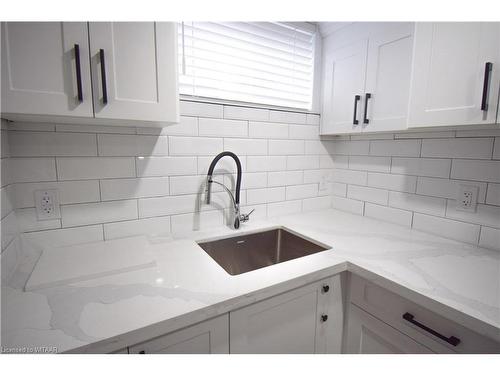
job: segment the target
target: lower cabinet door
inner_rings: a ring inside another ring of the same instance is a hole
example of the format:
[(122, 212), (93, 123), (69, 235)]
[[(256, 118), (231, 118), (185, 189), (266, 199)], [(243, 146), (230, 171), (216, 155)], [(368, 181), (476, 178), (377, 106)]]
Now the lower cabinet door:
[(433, 353), (431, 350), (415, 341), (407, 336), (352, 304), (350, 304), (349, 310), (346, 339), (346, 353), (351, 354), (416, 354)]
[(228, 314), (220, 316), (157, 338), (129, 347), (129, 354), (229, 354), (229, 338), (228, 329), (229, 327)]
[(339, 277), (335, 276), (285, 293), (262, 301), (240, 309), (230, 313), (230, 331), (231, 353), (282, 353), (286, 354), (299, 353), (323, 353), (336, 347), (340, 352), (340, 344), (335, 346), (335, 340), (339, 342), (342, 335), (342, 323), (341, 306), (337, 309), (331, 307), (339, 300), (335, 297), (340, 295), (340, 286)]

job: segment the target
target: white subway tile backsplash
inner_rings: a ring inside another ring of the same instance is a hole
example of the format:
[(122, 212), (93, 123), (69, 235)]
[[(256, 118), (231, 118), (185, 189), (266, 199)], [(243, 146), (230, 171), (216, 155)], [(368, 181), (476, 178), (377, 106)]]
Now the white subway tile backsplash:
[(136, 127), (113, 126), (95, 125), (84, 124), (86, 125), (70, 124), (56, 124), (55, 127), (56, 132), (81, 133), (97, 133), (120, 134), (136, 134)]
[(367, 185), (369, 186), (391, 190), (411, 193), (415, 192), (417, 178), (414, 176), (400, 175), (380, 173), (369, 172), (368, 175)]
[(189, 101), (180, 100), (180, 111), (181, 115), (190, 116), (196, 116), (212, 118), (223, 118), (223, 107), (222, 105)]
[(303, 206), (302, 208), (304, 212), (311, 211), (323, 210), (326, 209), (331, 208), (332, 200), (331, 196), (320, 196), (322, 197), (318, 197), (308, 198), (303, 200)]
[(395, 139), (415, 139), (436, 138), (453, 138), (455, 133), (454, 131), (438, 131), (420, 132), (416, 132), (410, 131), (412, 132), (396, 133), (394, 136)]
[(383, 205), (387, 205), (388, 199), (388, 191), (386, 190), (378, 189), (369, 187), (353, 185), (349, 185), (347, 191), (347, 197), (353, 199), (361, 200), (364, 201)]
[(299, 155), (304, 154), (304, 140), (269, 140), (269, 155)]
[(247, 161), (247, 172), (275, 171), (286, 170), (287, 160), (287, 156), (248, 156)]
[(178, 123), (166, 125), (165, 127), (161, 128), (147, 128), (143, 127), (137, 128), (137, 134), (152, 135), (163, 135), (198, 136), (198, 117), (180, 116), (180, 122)]
[(451, 178), (492, 182), (500, 182), (500, 161), (471, 160), (453, 160), (451, 172)]
[(169, 136), (169, 149), (170, 155), (214, 155), (222, 152), (223, 148), (223, 141), (221, 138), (191, 137)]
[(218, 211), (207, 211), (196, 213), (191, 213), (176, 215), (171, 215), (171, 227), (172, 233), (179, 234), (186, 233), (191, 231), (204, 230), (214, 227), (221, 226), (224, 224), (224, 216), (222, 212), (217, 210)]
[(3, 218), (7, 215), (13, 210), (15, 206), (15, 202), (12, 201), (16, 198), (14, 197), (13, 199), (14, 192), (13, 187), (16, 185), (11, 185), (1, 188), (0, 193), (0, 205), (1, 213), (0, 217)]
[(265, 109), (252, 108), (246, 107), (228, 106), (224, 106), (224, 118), (229, 119), (236, 119), (254, 121), (269, 121), (269, 110)]
[(381, 156), (411, 156), (416, 157), (420, 156), (421, 140), (374, 140), (370, 142), (370, 155)]
[(443, 177), (448, 178), (450, 174), (451, 164), (451, 159), (437, 159), (415, 158), (400, 158), (394, 157), (392, 159), (391, 172), (398, 174), (412, 175), (434, 177)]
[[(241, 190), (256, 188), (262, 188), (268, 186), (268, 174), (265, 172), (247, 172), (242, 175), (241, 184)], [(224, 183), (229, 187), (233, 189), (235, 188), (237, 175), (235, 174), (224, 175)]]
[(102, 201), (127, 199), (169, 195), (169, 177), (151, 177), (149, 178), (114, 179), (101, 180), (100, 184), (101, 197)]
[(320, 125), (320, 116), (315, 114), (307, 114), (306, 119), (306, 123), (309, 125)]
[(61, 228), (61, 219), (41, 220), (37, 220), (36, 210), (33, 208), (23, 208), (15, 211), (20, 232), (27, 232), (44, 230), (49, 229)]
[(310, 198), (318, 196), (318, 184), (314, 183), (315, 184), (294, 185), (286, 187), (286, 200), (295, 200), (299, 199)]
[(356, 171), (344, 169), (333, 169), (333, 182), (339, 182), (349, 184), (362, 185), (366, 185), (367, 181), (367, 172), (361, 171)]
[(494, 146), (493, 154), (492, 158), (495, 159), (500, 159), (500, 137), (496, 137), (495, 139)]
[(302, 203), (301, 199), (296, 201), (287, 201), (272, 203), (268, 204), (267, 211), (268, 217), (274, 217), (299, 213), (302, 211)]
[(304, 176), (304, 183), (320, 183), (325, 178), (326, 182), (331, 181), (333, 175), (331, 170), (319, 169), (313, 169), (311, 170), (305, 170), (303, 174)]
[(456, 133), (456, 137), (469, 137), (467, 138), (476, 137), (491, 137), (500, 136), (500, 128), (495, 128), (497, 129), (489, 129), (467, 130), (457, 130)]
[(481, 229), (480, 237), (479, 241), (479, 245), (490, 249), (500, 250), (500, 229), (490, 228), (491, 227), (482, 226)]
[(446, 200), (441, 198), (437, 198), (405, 193), (390, 191), (389, 194), (389, 206), (402, 209), (439, 216), (444, 216), (445, 212), (446, 204)]
[(59, 204), (89, 203), (92, 202), (96, 202), (100, 201), (99, 184), (98, 180), (86, 180), (84, 181), (68, 181), (52, 182), (30, 183), (22, 183), (16, 184), (13, 193), (14, 204), (16, 208), (22, 208), (35, 207), (34, 194), (35, 190), (58, 189)]
[(331, 154), (342, 155), (368, 155), (370, 147), (370, 141), (334, 141), (331, 150)]
[(364, 202), (338, 196), (332, 196), (332, 207), (342, 211), (348, 212), (360, 215), (363, 215), (364, 209)]
[(470, 223), (475, 223), (492, 227), (500, 228), (500, 207), (496, 206), (479, 204), (477, 205), (476, 212), (470, 211), (464, 211), (456, 209), (457, 203), (455, 200), (448, 200), (446, 212), (447, 217)]
[(307, 124), (307, 118), (305, 113), (278, 111), (271, 110), (269, 113), (269, 121), (273, 122), (277, 122), (293, 124)]
[(57, 158), (57, 171), (59, 180), (81, 180), (107, 178), (118, 178), (135, 177), (135, 162), (133, 157), (69, 157), (65, 158)]
[(9, 137), (10, 149), (10, 153), (11, 157), (36, 157), (59, 156), (97, 156), (96, 134), (41, 132), (11, 132)]
[(488, 185), (486, 199), (486, 204), (495, 205), (500, 206), (500, 184), (496, 184), (490, 183)]
[(97, 134), (98, 144), (99, 156), (148, 156), (153, 155), (155, 156), (168, 155), (168, 144), (166, 136), (142, 135), (127, 135), (105, 134)]
[(349, 169), (359, 170), (363, 170), (377, 172), (381, 172), (390, 173), (391, 159), (390, 157), (359, 156), (349, 156), (348, 163)]
[(49, 248), (68, 246), (105, 240), (104, 239), (102, 225), (94, 225), (59, 229), (47, 230), (36, 232), (22, 234), (24, 239), (37, 245)]
[(265, 122), (259, 122), (249, 121), (249, 137), (255, 138), (278, 139), (284, 139), (288, 138), (289, 130), (289, 126), (286, 124), (275, 123)]
[(365, 216), (400, 225), (408, 227), (411, 227), (413, 214), (411, 211), (407, 211), (394, 208), (366, 202), (365, 205), (364, 214)]
[(443, 237), (449, 238), (468, 243), (478, 243), (480, 226), (439, 217), (415, 213), (413, 221), (413, 226), (415, 229), (424, 231), (430, 233), (436, 234)]
[(196, 157), (140, 157), (136, 159), (137, 167), (137, 176), (140, 177), (164, 176), (175, 175), (183, 175), (196, 174), (198, 170)]
[(284, 201), (286, 195), (284, 187), (272, 187), (274, 188), (252, 189), (247, 190), (247, 204), (251, 205), (274, 202)]
[(319, 156), (287, 156), (287, 170), (296, 170), (311, 169), (315, 169), (319, 168)]
[(234, 137), (246, 137), (248, 134), (248, 122), (239, 120), (214, 119), (206, 118), (199, 118), (199, 135), (202, 136)]
[(68, 227), (120, 221), (135, 219), (138, 217), (136, 200), (122, 200), (118, 201), (113, 201), (96, 203), (65, 205), (61, 206), (62, 223), (63, 227)]
[(347, 186), (349, 185), (345, 184), (336, 182), (332, 182), (331, 184), (332, 194), (336, 196), (339, 196), (346, 197), (347, 193)]
[(459, 158), (480, 159), (490, 159), (492, 151), (493, 143), (492, 139), (488, 138), (461, 138), (459, 139), (426, 139), (422, 140), (422, 150), (421, 157), (428, 157)]
[(318, 139), (319, 137), (319, 126), (314, 126), (294, 125), (290, 125), (289, 128), (289, 138), (292, 139)]
[(303, 183), (303, 171), (279, 171), (275, 172), (268, 172), (268, 186), (271, 187), (291, 185), (294, 185)]
[[(359, 134), (345, 135), (344, 137), (353, 141), (362, 140), (390, 140), (394, 139), (394, 134), (390, 133), (367, 133), (363, 134)], [(338, 136), (341, 137), (343, 136)]]
[(321, 155), (320, 158), (320, 168), (323, 169), (331, 169), (335, 168), (346, 169), (348, 168), (348, 157), (346, 156), (332, 155), (334, 156), (328, 155)]
[[(56, 181), (56, 170), (54, 158), (10, 158), (8, 161), (8, 172), (9, 176), (8, 180), (12, 183), (29, 182), (33, 182)], [(2, 162), (2, 170), (5, 168)], [(2, 180), (4, 180), (4, 176), (2, 176)]]
[(224, 151), (230, 151), (238, 155), (268, 155), (268, 141), (263, 139), (250, 139), (240, 138), (242, 139), (235, 138), (229, 139), (224, 139)]
[(54, 132), (56, 128), (57, 127), (53, 124), (46, 123), (26, 122), (14, 122), (7, 125), (9, 126), (9, 130), (16, 131), (41, 131)]
[(170, 224), (171, 220), (170, 216), (164, 216), (162, 217), (158, 217), (111, 223), (104, 224), (104, 238), (107, 240), (143, 235), (162, 235), (169, 234), (171, 230)]
[(201, 196), (196, 195), (187, 195), (171, 196), (139, 199), (138, 203), (139, 213), (139, 217), (142, 218), (161, 216), (199, 211), (199, 207), (203, 204)]
[(417, 187), (416, 194), (426, 195), (445, 198), (456, 199), (459, 189), (459, 184), (472, 185), (479, 187), (478, 202), (484, 203), (486, 194), (486, 183), (457, 180), (452, 180), (439, 178), (419, 177), (417, 183)]
[[(206, 175), (194, 175), (192, 176), (172, 176), (169, 178), (170, 182), (170, 194), (173, 195), (196, 194), (202, 193), (206, 188)], [(216, 184), (212, 184), (211, 191), (219, 191), (222, 189)], [(222, 182), (222, 176), (214, 176), (214, 181)], [(168, 195), (167, 193), (162, 195)]]
[(11, 211), (6, 217), (2, 218), (1, 223), (0, 221), (1, 227), (1, 233), (0, 237), (1, 241), (1, 248), (2, 250), (6, 249), (9, 244), (17, 237), (21, 229), (20, 227), (20, 223), (18, 222), (18, 218), (15, 211)]

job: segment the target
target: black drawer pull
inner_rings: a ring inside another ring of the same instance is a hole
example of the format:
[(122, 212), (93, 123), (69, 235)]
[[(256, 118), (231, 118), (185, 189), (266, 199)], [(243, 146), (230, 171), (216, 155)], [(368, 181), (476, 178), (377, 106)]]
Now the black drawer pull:
[(145, 350), (142, 350), (137, 353), (139, 354), (145, 354)]
[(486, 62), (488, 63), (485, 63), (485, 68), (484, 77), (483, 88), (481, 106), (481, 110), (483, 111), (487, 111), (488, 109), (488, 101), (487, 103), (488, 97), (490, 74), (492, 69), (492, 65), (494, 65), (490, 62)]
[(359, 95), (355, 95), (354, 102), (354, 109), (353, 120), (353, 124), (355, 125), (359, 124), (359, 121), (357, 119), (357, 108), (358, 102), (361, 98), (361, 96)]
[(103, 98), (102, 100), (103, 104), (107, 104), (108, 102), (107, 89), (106, 77), (105, 62), (105, 58), (104, 51), (105, 50), (101, 49), (99, 50), (100, 62), (101, 72), (102, 86), (102, 90)]
[(371, 97), (371, 93), (366, 93), (365, 96), (364, 117), (363, 120), (364, 125), (369, 123), (369, 119), (367, 117), (368, 101)]
[(413, 315), (407, 312), (406, 313), (402, 315), (403, 319), (413, 324), (429, 333), (450, 344), (454, 346), (456, 346), (461, 342), (460, 339), (454, 336), (447, 337), (430, 328), (419, 322), (415, 320)]
[(82, 83), (81, 70), (80, 51), (79, 44), (75, 44), (74, 46), (75, 64), (76, 69), (77, 91), (77, 95), (79, 103), (83, 102), (83, 92)]

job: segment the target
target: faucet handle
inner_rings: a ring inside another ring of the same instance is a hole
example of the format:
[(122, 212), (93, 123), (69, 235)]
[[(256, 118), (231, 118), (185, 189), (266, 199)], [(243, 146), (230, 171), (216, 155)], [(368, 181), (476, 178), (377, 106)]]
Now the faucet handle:
[(241, 214), (240, 217), (240, 222), (245, 222), (249, 220), (249, 216), (256, 210), (254, 209), (253, 209), (247, 214)]

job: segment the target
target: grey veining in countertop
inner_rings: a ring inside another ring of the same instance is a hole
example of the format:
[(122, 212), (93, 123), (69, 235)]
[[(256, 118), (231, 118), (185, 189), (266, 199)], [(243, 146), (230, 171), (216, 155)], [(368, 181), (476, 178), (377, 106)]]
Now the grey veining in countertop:
[(217, 315), (298, 286), (347, 270), (357, 273), (426, 307), (478, 332), (500, 340), (500, 253), (446, 239), (398, 226), (333, 210), (324, 210), (244, 224), (239, 233), (277, 226), (284, 226), (303, 235), (331, 246), (330, 250), (235, 276), (229, 275), (196, 244), (196, 240), (237, 234), (232, 230), (225, 227), (203, 232), (195, 232), (174, 238), (149, 238), (158, 265), (154, 267), (31, 292), (23, 292), (23, 287), (36, 258), (36, 254), (27, 254), (22, 265), (2, 288), (2, 347), (41, 346), (55, 346), (60, 351), (98, 352), (115, 350)]

